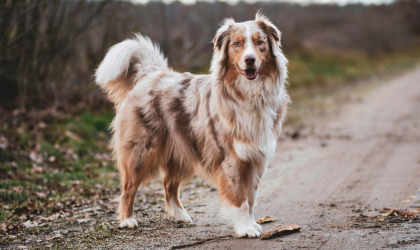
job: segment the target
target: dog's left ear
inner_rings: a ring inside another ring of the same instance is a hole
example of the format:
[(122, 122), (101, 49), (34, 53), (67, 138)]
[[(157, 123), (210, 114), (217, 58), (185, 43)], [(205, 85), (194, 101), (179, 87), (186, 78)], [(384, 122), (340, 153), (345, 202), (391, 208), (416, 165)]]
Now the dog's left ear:
[(281, 33), (277, 27), (265, 16), (259, 11), (256, 15), (255, 21), (262, 30), (267, 37), (269, 41), (272, 55), (276, 58), (276, 67), (277, 65), (276, 72), (277, 78), (283, 85), (287, 77), (287, 69), (286, 65), (288, 61), (282, 52), (281, 47)]
[(277, 27), (265, 16), (260, 12), (262, 11), (258, 11), (256, 15), (255, 21), (260, 27), (264, 32), (267, 35), (276, 43), (280, 46), (281, 34), (281, 33)]

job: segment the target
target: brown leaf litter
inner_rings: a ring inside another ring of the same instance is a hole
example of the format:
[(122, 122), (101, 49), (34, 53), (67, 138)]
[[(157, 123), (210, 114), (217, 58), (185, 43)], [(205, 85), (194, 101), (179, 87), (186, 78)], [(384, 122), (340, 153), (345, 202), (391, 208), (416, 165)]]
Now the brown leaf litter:
[(301, 228), (296, 224), (290, 224), (292, 225), (287, 225), (279, 227), (271, 228), (267, 230), (263, 233), (261, 235), (261, 240), (268, 239), (279, 236), (296, 232), (299, 232)]
[(262, 224), (276, 221), (276, 218), (269, 216), (265, 216), (265, 217), (258, 219), (257, 222), (258, 224)]

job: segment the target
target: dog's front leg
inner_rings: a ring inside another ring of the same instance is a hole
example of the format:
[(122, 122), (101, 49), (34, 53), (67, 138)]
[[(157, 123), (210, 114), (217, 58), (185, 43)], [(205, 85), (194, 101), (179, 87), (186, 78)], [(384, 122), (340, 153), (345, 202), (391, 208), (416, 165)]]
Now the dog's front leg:
[(218, 183), (219, 189), (219, 193), (223, 202), (223, 206), (222, 211), (225, 217), (232, 221), (236, 234), (240, 237), (251, 237), (249, 238), (259, 237), (262, 231), (261, 226), (255, 223), (255, 219), (251, 215), (251, 211), (253, 215), (253, 208), (255, 201), (256, 191), (253, 184), (254, 177), (253, 174), (252, 166), (245, 162), (230, 159), (223, 162), (219, 175)]
[(254, 214), (254, 208), (256, 204), (257, 195), (258, 191), (258, 185), (257, 183), (253, 183), (255, 184), (249, 189), (248, 196), (249, 210), (249, 214), (253, 222), (253, 226), (259, 230), (261, 232), (263, 231), (261, 226), (258, 224), (256, 222)]

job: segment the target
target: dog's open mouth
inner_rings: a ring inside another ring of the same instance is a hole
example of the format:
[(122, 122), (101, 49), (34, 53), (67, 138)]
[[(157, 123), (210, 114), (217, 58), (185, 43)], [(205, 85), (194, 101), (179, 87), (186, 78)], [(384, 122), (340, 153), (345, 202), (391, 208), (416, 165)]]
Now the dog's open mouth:
[(258, 70), (251, 68), (244, 70), (243, 70), (238, 66), (240, 65), (237, 65), (242, 75), (243, 75), (249, 80), (254, 80), (257, 76), (261, 69), (261, 66)]

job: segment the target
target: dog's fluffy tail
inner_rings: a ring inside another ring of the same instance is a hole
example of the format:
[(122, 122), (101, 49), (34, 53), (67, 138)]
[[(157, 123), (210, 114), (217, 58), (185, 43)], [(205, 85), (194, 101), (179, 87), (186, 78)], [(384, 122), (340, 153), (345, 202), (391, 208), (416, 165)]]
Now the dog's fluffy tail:
[(111, 101), (115, 103), (117, 110), (128, 94), (135, 86), (137, 77), (158, 69), (167, 67), (167, 60), (160, 51), (159, 47), (153, 44), (148, 37), (144, 37), (140, 34), (136, 34), (136, 38), (126, 40), (113, 46), (106, 55), (104, 59), (101, 63), (96, 72), (96, 83), (107, 93)]

